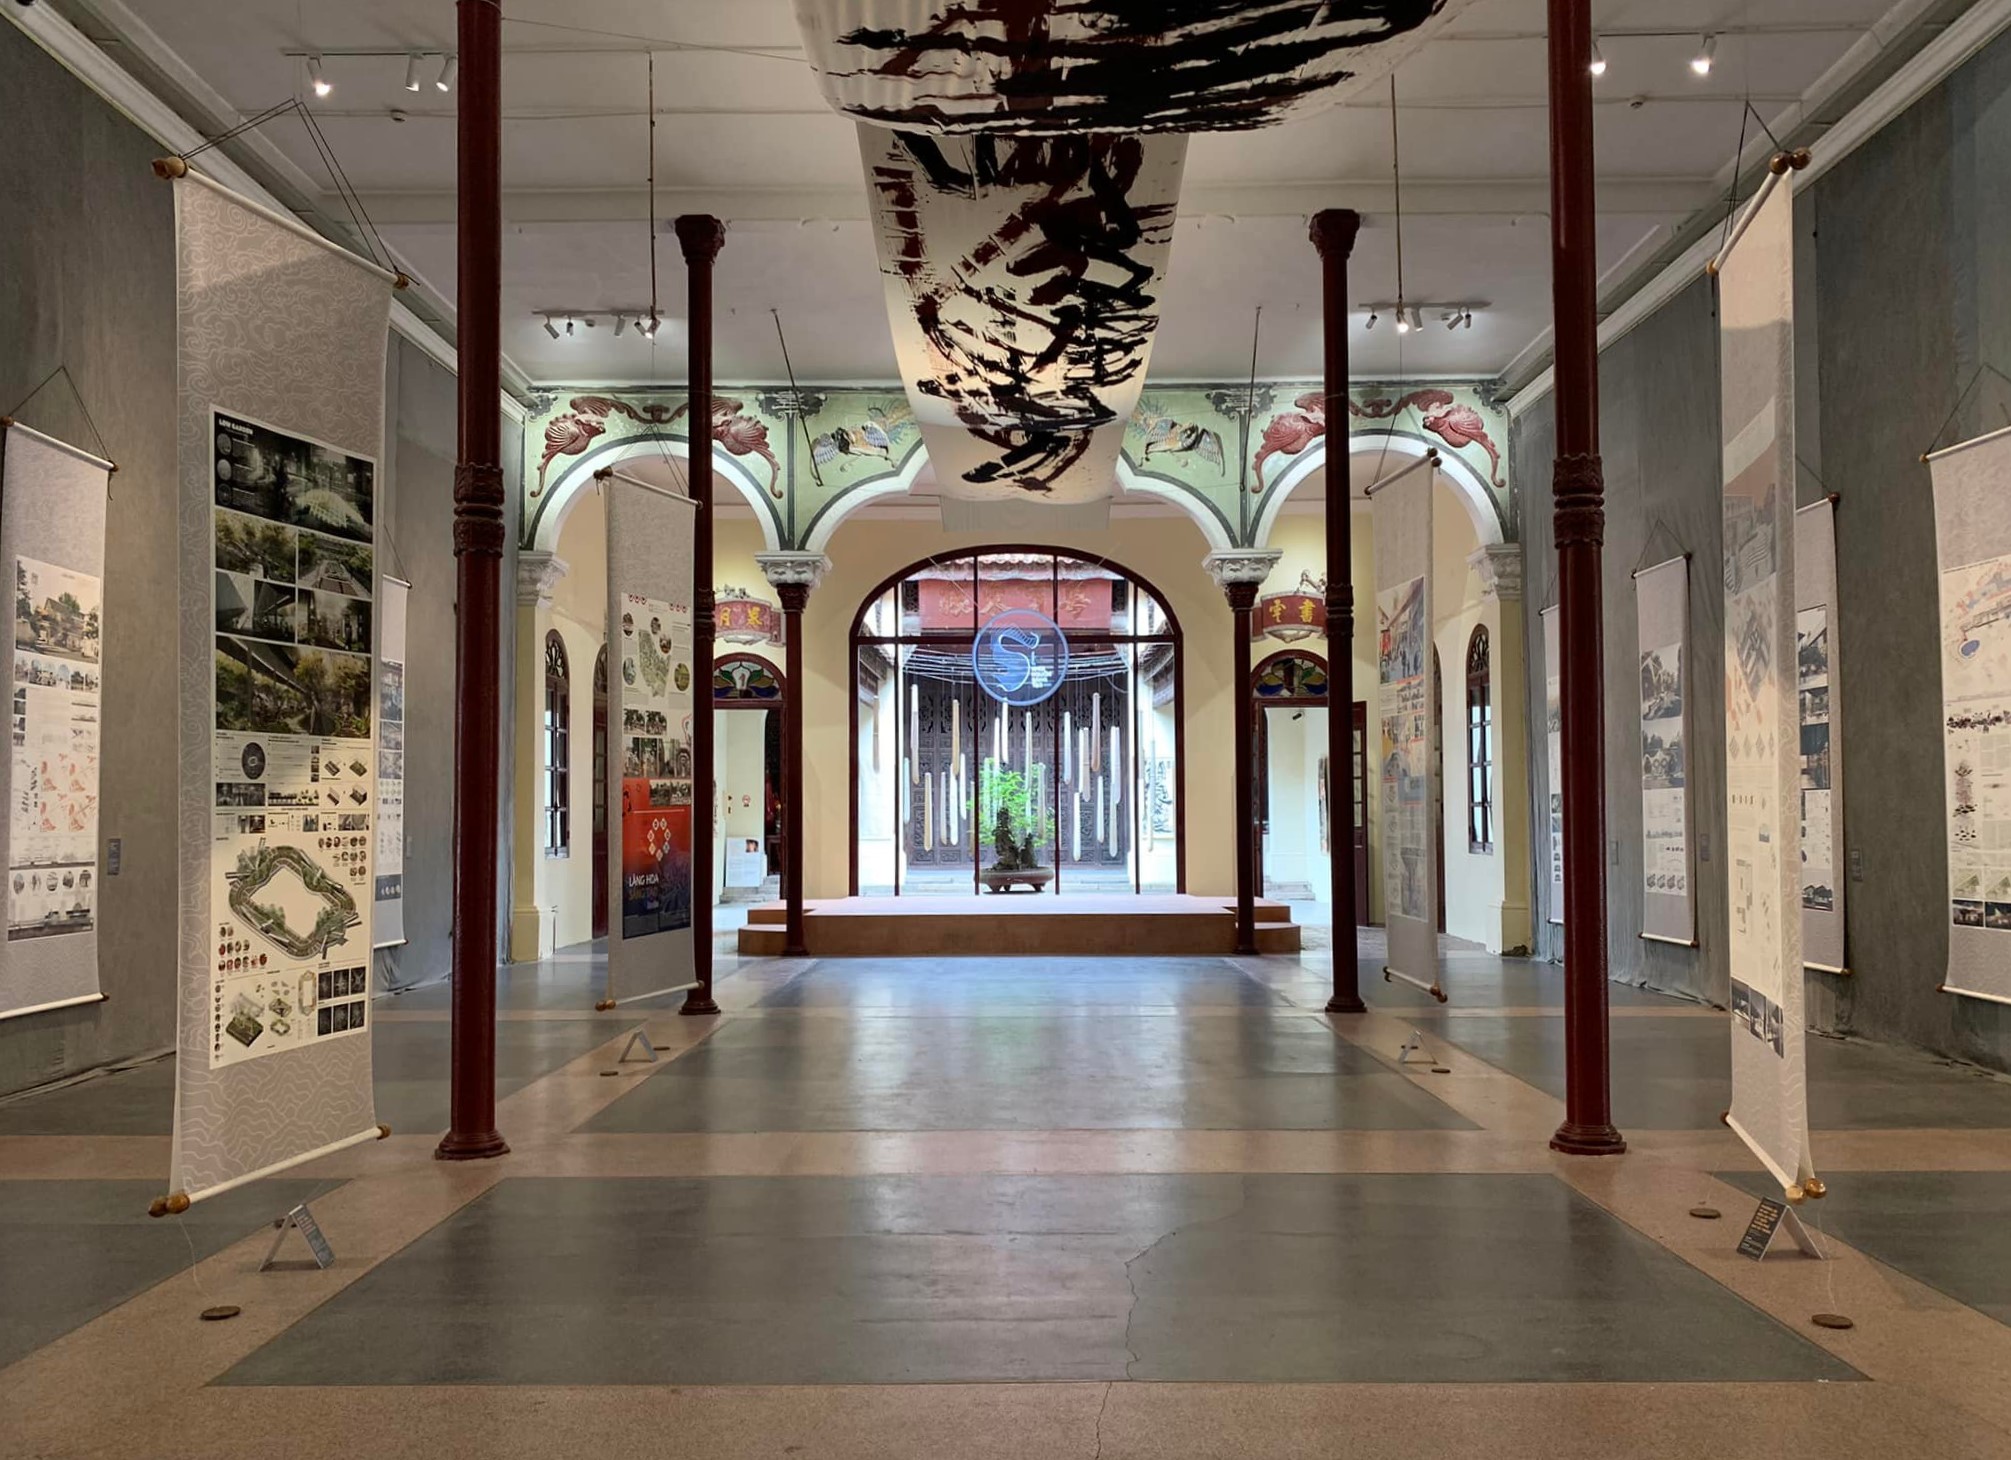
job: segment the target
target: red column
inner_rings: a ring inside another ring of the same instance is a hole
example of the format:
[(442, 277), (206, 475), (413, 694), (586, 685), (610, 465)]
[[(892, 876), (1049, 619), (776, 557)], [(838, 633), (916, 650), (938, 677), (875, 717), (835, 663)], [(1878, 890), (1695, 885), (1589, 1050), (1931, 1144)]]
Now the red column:
[(1595, 201), (1589, 0), (1548, 0), (1553, 282), (1557, 437), (1553, 493), (1560, 599), (1566, 1078), (1566, 1119), (1551, 1139), (1551, 1148), (1572, 1154), (1619, 1154), (1626, 1144), (1611, 1121), (1607, 933), (1604, 878), (1605, 816), (1602, 618), (1603, 479), (1598, 440)]
[(1325, 1009), (1330, 1012), (1363, 1013), (1354, 930), (1358, 922), (1354, 863), (1353, 698), (1354, 591), (1351, 578), (1352, 524), (1348, 442), (1350, 433), (1347, 265), (1360, 227), (1360, 214), (1348, 209), (1325, 209), (1313, 216), (1309, 232), (1321, 258), (1324, 343), (1324, 416), (1327, 432), (1325, 534), (1328, 665), (1328, 782), (1333, 943), (1332, 992)]
[(1254, 904), (1257, 874), (1257, 854), (1254, 787), (1255, 700), (1251, 677), (1251, 644), (1254, 606), (1259, 584), (1255, 581), (1229, 581), (1222, 583), (1232, 611), (1233, 637), (1232, 683), (1235, 700), (1234, 735), (1236, 854), (1236, 953), (1256, 954)]
[(505, 1154), (509, 1148), (495, 1125), (495, 992), (498, 893), (497, 832), (500, 819), (500, 676), (501, 561), (505, 543), (505, 502), (501, 460), (500, 360), (501, 212), (500, 3), (496, 0), (459, 0), (457, 333), (458, 337), (458, 457), (455, 482), (454, 548), (457, 570), (455, 726), (455, 844), (453, 906), (450, 1127), (435, 1151), (442, 1160), (480, 1159)]
[(697, 688), (692, 733), (692, 922), (696, 987), (690, 991), (679, 1013), (702, 1016), (720, 1012), (713, 995), (712, 929), (714, 806), (714, 732), (710, 688), (714, 648), (713, 533), (714, 479), (712, 440), (712, 267), (725, 238), (723, 224), (711, 215), (679, 215), (674, 225), (689, 272), (689, 488), (696, 505), (693, 541), (693, 661)]
[(784, 956), (806, 956), (804, 919), (803, 774), (803, 719), (804, 715), (803, 616), (812, 585), (802, 582), (785, 582), (777, 585), (783, 616), (786, 682), (783, 706), (782, 751), (785, 927)]

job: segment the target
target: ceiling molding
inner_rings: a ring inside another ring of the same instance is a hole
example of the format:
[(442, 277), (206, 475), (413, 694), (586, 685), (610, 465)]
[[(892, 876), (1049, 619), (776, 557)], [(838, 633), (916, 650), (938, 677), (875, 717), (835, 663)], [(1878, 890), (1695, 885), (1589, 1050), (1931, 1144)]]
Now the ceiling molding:
[[(1939, 84), (2011, 25), (2011, 0), (1978, 0), (1810, 145), (1811, 166), (1790, 176), (1794, 191), (1800, 193)], [(1601, 350), (1623, 337), (1700, 278), (1720, 243), (1714, 231), (1705, 233), (1608, 314), (1598, 328), (1598, 345)], [(1504, 402), (1512, 419), (1518, 417), (1555, 390), (1554, 367), (1547, 367), (1514, 390)], [(1513, 381), (1517, 365), (1549, 350), (1549, 329), (1521, 353), (1503, 377)], [(1916, 18), (1932, 0), (1904, 0), (1894, 10)], [(1833, 67), (1818, 84), (1840, 89), (1846, 82)], [(1806, 105), (1805, 114), (1819, 110), (1819, 102)]]

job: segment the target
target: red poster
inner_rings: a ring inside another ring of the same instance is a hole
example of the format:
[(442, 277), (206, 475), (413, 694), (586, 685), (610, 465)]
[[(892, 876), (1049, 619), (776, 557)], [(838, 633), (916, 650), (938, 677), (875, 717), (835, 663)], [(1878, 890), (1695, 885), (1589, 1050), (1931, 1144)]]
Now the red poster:
[(688, 781), (626, 777), (622, 783), (622, 937), (627, 939), (691, 927), (691, 813)]

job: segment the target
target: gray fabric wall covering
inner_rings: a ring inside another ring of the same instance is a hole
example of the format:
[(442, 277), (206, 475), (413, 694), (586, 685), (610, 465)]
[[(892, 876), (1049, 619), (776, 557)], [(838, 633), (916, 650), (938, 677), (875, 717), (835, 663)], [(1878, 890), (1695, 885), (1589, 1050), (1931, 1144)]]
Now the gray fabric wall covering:
[[(2002, 37), (1797, 198), (1798, 501), (1836, 491), (1840, 633), (1847, 672), (1861, 691), (1844, 699), (1840, 739), (1852, 791), (1842, 835), (1851, 977), (1807, 974), (1809, 1028), (1904, 1043), (2011, 1070), (2011, 1008), (1939, 993), (1947, 952), (1945, 822), (1941, 774), (1934, 525), (1927, 470), (1918, 460), (1973, 380), (1974, 388), (1939, 445), (2010, 422), (2011, 363), (2011, 71), (2011, 37)], [(1723, 738), (1698, 731), (1689, 770), (1700, 847), (1697, 951), (1639, 942), (1640, 853), (1633, 765), (1635, 634), (1628, 577), (1656, 520), (1668, 528), (1652, 557), (1673, 540), (1707, 570), (1693, 576), (1694, 726), (1723, 724), (1722, 588), (1708, 569), (1717, 562), (1721, 487), (1717, 457), (1716, 330), (1711, 284), (1701, 279), (1601, 355), (1601, 421), (1607, 488), (1608, 879), (1611, 977), (1726, 1002)], [(1511, 442), (1527, 555), (1532, 739), (1540, 744), (1544, 667), (1538, 611), (1554, 592), (1550, 480), (1554, 451), (1554, 401), (1543, 400), (1517, 419)], [(1547, 925), (1546, 849), (1535, 854), (1541, 953), (1561, 957), (1561, 930)], [(1548, 795), (1540, 759), (1533, 767), (1533, 810)]]
[[(0, 187), (0, 412), (10, 412), (57, 365), (66, 365), (120, 470), (113, 479), (106, 548), (101, 837), (122, 842), (121, 871), (103, 882), (100, 904), (103, 1003), (30, 1016), (0, 1025), (0, 1093), (30, 1087), (76, 1071), (168, 1048), (174, 1039), (176, 887), (176, 789), (173, 705), (176, 685), (171, 619), (177, 591), (175, 309), (172, 194), (148, 169), (159, 147), (102, 103), (13, 27), (0, 27), (0, 84), (13, 163)], [(90, 447), (95, 441), (74, 398), (59, 380), (16, 414), (26, 425)]]

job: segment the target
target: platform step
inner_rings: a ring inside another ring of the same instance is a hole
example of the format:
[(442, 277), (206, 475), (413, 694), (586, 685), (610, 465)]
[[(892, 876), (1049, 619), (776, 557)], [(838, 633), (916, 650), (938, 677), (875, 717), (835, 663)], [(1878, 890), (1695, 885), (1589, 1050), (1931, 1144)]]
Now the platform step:
[(780, 956), (784, 951), (786, 940), (786, 930), (783, 926), (755, 925), (750, 923), (738, 930), (738, 951), (744, 955)]

